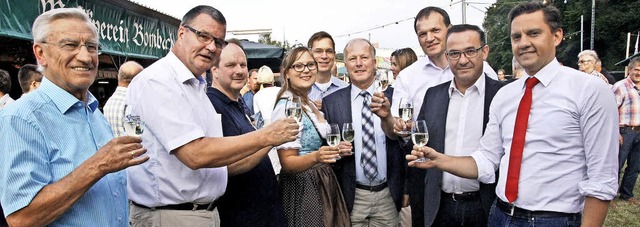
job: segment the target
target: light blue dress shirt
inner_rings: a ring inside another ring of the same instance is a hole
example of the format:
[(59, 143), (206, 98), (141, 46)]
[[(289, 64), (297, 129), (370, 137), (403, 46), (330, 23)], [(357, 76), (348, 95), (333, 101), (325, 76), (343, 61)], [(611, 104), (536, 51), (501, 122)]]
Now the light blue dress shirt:
[[(351, 86), (352, 116), (352, 125), (354, 129), (354, 138), (357, 138), (353, 141), (356, 169), (356, 182), (363, 185), (375, 186), (386, 182), (387, 170), (386, 139), (386, 137), (381, 127), (381, 120), (377, 115), (373, 114), (373, 119), (375, 138), (375, 142), (377, 162), (378, 173), (375, 178), (371, 181), (365, 175), (361, 165), (362, 139), (363, 134), (362, 129), (363, 124), (361, 123), (362, 119), (363, 97), (359, 94), (362, 90), (355, 86)], [(367, 90), (371, 96), (376, 91), (372, 84)]]
[[(60, 180), (84, 162), (113, 137), (108, 123), (98, 108), (98, 102), (89, 91), (87, 105), (66, 91), (49, 81), (44, 77), (39, 88), (15, 102), (0, 113), (0, 163), (0, 197), (6, 216), (29, 205), (42, 188)], [(128, 205), (126, 191), (126, 179), (124, 170), (107, 175), (95, 183), (81, 198), (60, 217), (49, 226), (128, 226)]]
[(327, 90), (323, 90), (315, 83), (313, 84), (311, 89), (308, 94), (308, 99), (314, 101), (321, 100), (325, 97), (339, 89), (346, 87), (349, 84), (345, 82), (337, 78), (338, 77), (331, 76), (330, 82), (331, 84), (325, 89)]

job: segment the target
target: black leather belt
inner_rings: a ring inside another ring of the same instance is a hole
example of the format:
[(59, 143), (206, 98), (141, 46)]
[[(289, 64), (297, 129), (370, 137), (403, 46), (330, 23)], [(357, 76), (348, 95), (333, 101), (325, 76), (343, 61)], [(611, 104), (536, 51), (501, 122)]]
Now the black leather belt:
[(550, 211), (532, 211), (520, 208), (508, 203), (501, 200), (502, 199), (497, 199), (496, 206), (503, 212), (510, 216), (521, 218), (546, 218), (565, 217), (569, 217), (580, 218), (581, 213), (566, 213)]
[(188, 203), (169, 205), (162, 206), (156, 207), (148, 207), (137, 203), (133, 201), (131, 201), (132, 204), (139, 207), (154, 210), (200, 210), (213, 211), (217, 206), (217, 201), (207, 204), (202, 204)]
[(471, 192), (467, 192), (459, 194), (453, 193), (447, 193), (443, 191), (442, 192), (442, 197), (445, 198), (450, 198), (454, 201), (469, 201), (476, 200), (480, 199), (480, 195), (479, 191)]
[(372, 186), (357, 184), (356, 183), (356, 188), (370, 191), (377, 192), (382, 190), (388, 187), (388, 185), (386, 182), (379, 185), (373, 186)]
[(621, 126), (620, 129), (625, 130), (627, 130), (640, 131), (640, 126)]

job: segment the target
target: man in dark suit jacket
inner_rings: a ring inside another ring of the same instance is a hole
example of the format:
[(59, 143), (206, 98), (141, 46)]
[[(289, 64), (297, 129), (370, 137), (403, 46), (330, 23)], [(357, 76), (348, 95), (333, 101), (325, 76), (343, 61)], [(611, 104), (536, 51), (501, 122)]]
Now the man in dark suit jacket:
[[(417, 119), (426, 121), (430, 136), (427, 146), (451, 155), (467, 155), (475, 150), (487, 124), (490, 104), (496, 93), (504, 84), (490, 78), (483, 73), (483, 61), (488, 56), (489, 48), (484, 41), (484, 33), (477, 26), (462, 24), (450, 27), (447, 36), (446, 54), (454, 76), (454, 80), (432, 87), (426, 92), (422, 108)], [(424, 193), (424, 214), (425, 226), (472, 226), (486, 226), (488, 214), (495, 197), (495, 184), (482, 184), (476, 180), (460, 178), (437, 169), (428, 169), (426, 173)]]
[[(328, 123), (341, 125), (345, 123), (352, 123), (355, 131), (355, 139), (353, 143), (354, 155), (350, 156), (345, 156), (334, 164), (334, 169), (350, 213), (353, 226), (396, 226), (398, 222), (398, 212), (401, 206), (401, 200), (403, 189), (405, 163), (404, 158), (404, 152), (400, 149), (399, 142), (386, 136), (379, 122), (387, 120), (393, 121), (390, 111), (390, 102), (393, 88), (388, 88), (383, 94), (379, 92), (373, 93), (376, 89), (374, 82), (376, 70), (375, 49), (366, 39), (355, 39), (346, 44), (345, 52), (346, 65), (352, 84), (333, 93), (323, 99), (323, 112)], [(363, 158), (364, 149), (362, 114), (364, 107), (362, 92), (368, 92), (371, 102), (370, 107), (375, 130), (375, 148), (377, 160), (376, 166), (379, 174), (370, 180), (364, 173)]]

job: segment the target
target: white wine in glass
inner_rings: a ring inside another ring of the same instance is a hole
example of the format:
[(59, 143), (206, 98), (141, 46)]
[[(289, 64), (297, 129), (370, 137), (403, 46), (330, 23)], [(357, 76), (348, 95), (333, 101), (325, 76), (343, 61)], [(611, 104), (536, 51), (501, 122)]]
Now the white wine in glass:
[[(340, 129), (338, 125), (336, 124), (330, 124), (327, 130), (326, 134), (327, 144), (332, 147), (337, 147), (340, 142), (341, 139), (340, 134)], [(339, 160), (341, 157), (342, 156), (338, 156), (335, 160)]]
[[(412, 142), (419, 147), (421, 147), (425, 146), (428, 142), (429, 138), (428, 129), (425, 121), (423, 120), (417, 120), (419, 121), (415, 121), (412, 125), (412, 129), (411, 134), (412, 138)], [(416, 160), (414, 161), (419, 162), (424, 162), (429, 160), (423, 157)]]
[(125, 133), (130, 136), (141, 136), (141, 135), (144, 131), (145, 126), (139, 115), (132, 114), (131, 112), (131, 108), (130, 108), (126, 105), (125, 104), (124, 113), (125, 113), (123, 121), (124, 129)]
[[(354, 130), (352, 124), (353, 123), (344, 123), (342, 129), (342, 137), (344, 141), (349, 142), (351, 143), (354, 139)], [(354, 153), (351, 151), (348, 152), (345, 152), (346, 154), (351, 155)]]
[(300, 99), (299, 97), (292, 97), (287, 100), (285, 113), (287, 117), (295, 119), (297, 122), (301, 122), (302, 115), (302, 111)]
[[(404, 122), (406, 124), (411, 120), (413, 119), (413, 107), (411, 102), (410, 99), (403, 98), (400, 100), (399, 109), (399, 115), (400, 117)], [(404, 136), (408, 136), (411, 132), (407, 129), (403, 129), (402, 131), (398, 132), (399, 135)]]

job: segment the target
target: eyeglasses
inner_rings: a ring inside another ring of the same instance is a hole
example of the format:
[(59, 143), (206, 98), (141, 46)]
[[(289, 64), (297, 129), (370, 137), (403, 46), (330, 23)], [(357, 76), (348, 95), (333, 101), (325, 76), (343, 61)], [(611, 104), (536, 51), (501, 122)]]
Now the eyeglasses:
[(297, 72), (303, 72), (305, 67), (310, 70), (315, 70), (317, 68), (317, 64), (314, 62), (309, 62), (311, 63), (303, 64), (296, 64), (292, 65), (292, 68)]
[(203, 43), (207, 45), (211, 43), (212, 42), (214, 42), (217, 49), (223, 49), (228, 43), (228, 42), (222, 39), (220, 39), (204, 32), (199, 31), (187, 25), (183, 26), (196, 34), (198, 40)]
[(85, 44), (80, 44), (80, 42), (70, 41), (65, 41), (57, 43), (40, 42), (43, 44), (53, 44), (57, 46), (64, 51), (72, 53), (77, 53), (79, 52), (81, 47), (84, 46), (90, 54), (95, 54), (100, 55), (101, 53), (101, 47), (98, 43), (88, 42), (83, 43)]
[(313, 54), (320, 55), (324, 53), (328, 54), (326, 55), (331, 55), (335, 54), (335, 51), (332, 49), (325, 49), (317, 48), (312, 50)]
[(590, 62), (592, 62), (592, 60), (580, 60), (579, 59), (578, 64), (584, 64)]
[(477, 56), (479, 51), (486, 45), (483, 45), (479, 47), (474, 49), (475, 48), (465, 50), (463, 51), (448, 51), (445, 53), (448, 58), (452, 60), (455, 60), (460, 58), (463, 53), (466, 58), (472, 58)]

